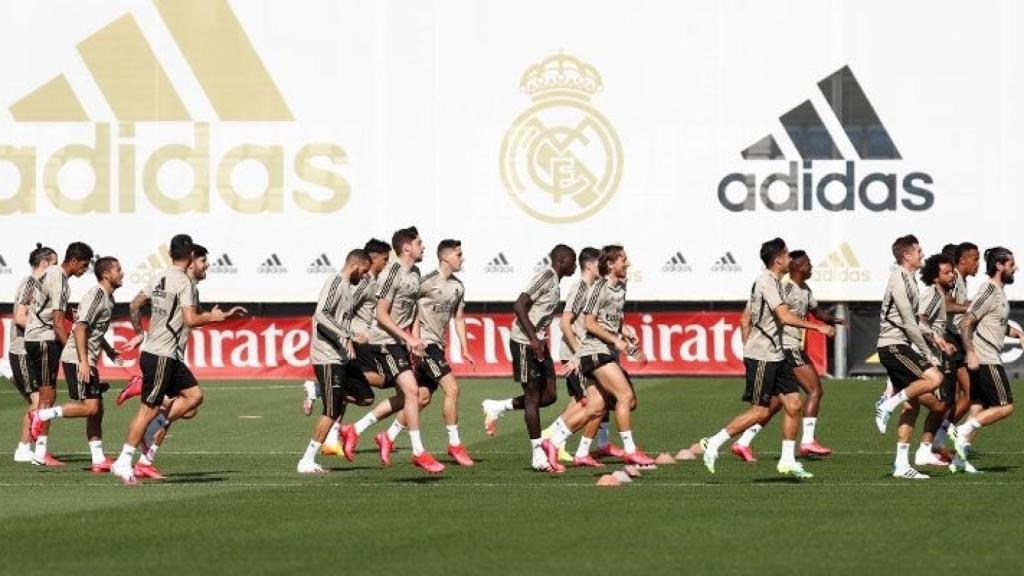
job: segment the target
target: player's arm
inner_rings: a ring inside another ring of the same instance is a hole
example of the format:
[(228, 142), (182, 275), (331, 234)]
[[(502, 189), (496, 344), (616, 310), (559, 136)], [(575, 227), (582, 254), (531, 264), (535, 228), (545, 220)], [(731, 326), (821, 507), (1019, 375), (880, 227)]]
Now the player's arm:
[(560, 317), (559, 325), (563, 340), (575, 356), (580, 346), (579, 340), (576, 336), (572, 328), (572, 324), (574, 319), (574, 312), (570, 309), (565, 309)]
[(337, 289), (330, 289), (318, 304), (314, 313), (314, 320), (320, 328), (324, 329), (332, 335), (340, 344), (352, 338), (352, 334), (349, 328), (345, 323), (338, 321), (337, 316), (338, 309), (341, 304), (341, 290)]
[(740, 323), (741, 339), (744, 345), (748, 340), (752, 329), (750, 304), (748, 300), (741, 314)]
[(467, 332), (465, 319), (464, 306), (460, 304), (456, 311), (454, 318), (456, 331), (461, 347), (461, 352), (462, 356), (471, 366), (475, 371), (476, 362), (469, 349), (469, 342)]
[(827, 336), (833, 336), (835, 332), (834, 327), (826, 324), (822, 324), (805, 320), (794, 314), (786, 304), (782, 303), (773, 309), (773, 312), (781, 323), (785, 325), (800, 328), (817, 331)]
[(88, 325), (86, 321), (77, 321), (73, 324), (71, 337), (74, 338), (78, 363), (79, 379), (89, 379), (90, 369), (88, 358)]
[(421, 345), (421, 341), (399, 327), (395, 321), (391, 318), (392, 301), (388, 298), (382, 297), (377, 301), (376, 316), (377, 325), (393, 337), (411, 347), (415, 347)]
[(970, 370), (976, 370), (979, 366), (979, 362), (973, 340), (973, 336), (978, 319), (975, 315), (973, 311), (968, 311), (963, 315), (959, 329), (959, 333), (964, 347), (967, 365)]
[(18, 301), (14, 307), (14, 323), (20, 328), (24, 329), (27, 326), (29, 306)]
[(950, 291), (945, 294), (945, 305), (947, 314), (953, 315), (966, 313), (968, 311), (970, 303), (966, 302), (963, 304), (958, 304)]
[(102, 351), (106, 354), (109, 359), (114, 362), (119, 363), (120, 355), (110, 343), (104, 338), (100, 342)]
[(905, 282), (899, 282), (898, 288), (891, 290), (893, 301), (901, 318), (905, 332), (912, 344), (924, 353), (931, 349), (925, 339), (919, 326), (916, 312), (913, 308), (906, 286)]
[(140, 291), (129, 304), (129, 315), (135, 336), (126, 343), (122, 350), (131, 351), (140, 345), (143, 341), (145, 336), (142, 324), (142, 310), (150, 299), (149, 295), (144, 291)]
[(529, 294), (522, 292), (512, 306), (517, 320), (520, 326), (526, 335), (535, 354), (539, 356), (543, 354), (543, 345), (540, 341), (536, 333), (536, 328), (529, 318), (529, 312), (534, 303)]
[(62, 286), (58, 283), (56, 286), (50, 285), (50, 296), (51, 300), (54, 304), (54, 308), (52, 312), (52, 321), (55, 334), (60, 346), (64, 346), (67, 342), (70, 335), (65, 322), (67, 315), (66, 311), (68, 306), (69, 292), (66, 286)]
[(809, 311), (809, 315), (830, 326), (843, 325), (846, 323), (845, 319), (837, 318), (833, 313), (818, 306), (814, 306)]

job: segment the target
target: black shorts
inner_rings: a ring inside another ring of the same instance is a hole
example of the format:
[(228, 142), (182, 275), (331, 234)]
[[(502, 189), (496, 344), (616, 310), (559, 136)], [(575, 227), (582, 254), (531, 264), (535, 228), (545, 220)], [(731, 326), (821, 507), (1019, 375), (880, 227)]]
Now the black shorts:
[(184, 362), (171, 358), (157, 355), (147, 352), (141, 352), (139, 361), (143, 377), (143, 385), (141, 399), (142, 403), (150, 407), (157, 407), (161, 406), (165, 397), (175, 397), (182, 391), (199, 385), (188, 367)]
[(404, 344), (398, 345), (374, 345), (372, 348), (373, 357), (380, 369), (380, 373), (384, 376), (386, 382), (390, 384), (395, 384), (398, 376), (412, 368), (408, 350)]
[(971, 387), (970, 392), (972, 404), (979, 404), (986, 408), (996, 406), (1013, 405), (1013, 399), (1012, 390), (1004, 368), (1001, 364), (981, 364), (978, 370), (970, 372)]
[(316, 378), (317, 391), (322, 401), (323, 415), (332, 419), (337, 418), (343, 414), (345, 399), (345, 368), (343, 364), (314, 364), (313, 367)]
[(368, 344), (362, 344), (356, 343), (354, 346), (355, 356), (347, 365), (355, 368), (362, 372), (369, 372), (381, 374), (383, 373), (374, 353), (374, 347)]
[(9, 353), (8, 357), (13, 374), (12, 381), (15, 387), (22, 396), (28, 399), (31, 393), (39, 391), (32, 387), (32, 382), (28, 365), (28, 361), (27, 354), (21, 354)]
[(954, 353), (950, 357), (950, 362), (953, 371), (956, 372), (959, 368), (966, 367), (966, 358), (964, 346), (960, 335), (947, 332), (944, 337), (949, 343), (953, 345), (955, 349)]
[(765, 407), (769, 406), (773, 397), (784, 394), (798, 393), (800, 389), (799, 385), (793, 374), (792, 369), (787, 360), (775, 361), (767, 361), (744, 358), (746, 377), (745, 391), (742, 397), (742, 401)]
[(949, 406), (955, 402), (957, 385), (953, 356), (942, 354), (940, 352), (941, 365), (938, 367), (943, 376), (942, 384), (933, 393), (937, 399)]
[(90, 367), (90, 372), (88, 376), (88, 380), (83, 381), (78, 372), (78, 364), (67, 362), (63, 362), (64, 375), (68, 386), (69, 399), (73, 401), (83, 401), (87, 399), (100, 399), (102, 394), (101, 384), (96, 367)]
[(922, 378), (925, 371), (935, 367), (922, 355), (908, 345), (889, 345), (878, 348), (879, 360), (884, 367), (895, 391), (900, 392), (913, 382)]
[(444, 349), (434, 343), (426, 347), (425, 352), (425, 357), (419, 362), (417, 372), (417, 381), (419, 386), (428, 388), (432, 392), (436, 391), (439, 386), (442, 379), (452, 372), (451, 368), (446, 359), (446, 354)]
[(619, 362), (619, 356), (606, 353), (590, 354), (578, 358), (579, 368), (580, 373), (586, 378), (596, 380), (593, 374), (595, 370), (607, 364)]
[(795, 369), (805, 366), (814, 366), (809, 356), (804, 349), (791, 348), (787, 348), (783, 350), (786, 357), (786, 361), (791, 369)]
[(55, 387), (60, 363), (61, 348), (56, 340), (48, 340), (46, 341), (26, 341), (25, 343), (30, 379), (31, 390), (36, 391), (42, 387)]
[[(569, 374), (565, 377), (567, 394), (575, 400), (579, 401), (586, 397), (586, 388), (594, 384), (585, 377), (577, 366), (577, 370)], [(569, 362), (565, 361), (563, 365)]]
[(554, 362), (545, 344), (544, 357), (538, 359), (529, 345), (511, 341), (510, 346), (514, 380), (522, 385), (531, 384), (542, 386), (547, 380), (555, 378)]

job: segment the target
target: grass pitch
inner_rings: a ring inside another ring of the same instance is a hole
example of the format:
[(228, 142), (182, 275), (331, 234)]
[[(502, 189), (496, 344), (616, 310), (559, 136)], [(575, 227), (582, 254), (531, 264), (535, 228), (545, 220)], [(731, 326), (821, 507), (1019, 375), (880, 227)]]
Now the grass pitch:
[[(779, 448), (778, 423), (771, 424), (753, 444), (762, 461), (745, 465), (724, 452), (713, 477), (697, 462), (683, 462), (647, 472), (630, 486), (595, 488), (597, 470), (572, 468), (559, 477), (529, 471), (528, 446), (520, 412), (502, 417), (496, 438), (483, 435), (480, 399), (511, 396), (518, 389), (507, 380), (464, 380), (461, 433), (478, 466), (465, 470), (451, 464), (441, 477), (428, 477), (409, 463), (408, 438), (403, 434), (392, 467), (380, 468), (371, 436), (386, 425), (380, 422), (363, 437), (356, 463), (320, 456), (333, 472), (325, 477), (302, 477), (293, 469), (308, 440), (312, 419), (301, 416), (299, 383), (218, 382), (205, 384), (206, 401), (197, 420), (175, 424), (157, 462), (169, 480), (124, 488), (111, 476), (90, 475), (82, 420), (60, 420), (51, 425), (50, 450), (70, 463), (65, 469), (42, 469), (12, 462), (22, 404), (9, 387), (0, 393), (0, 574), (136, 574), (140, 573), (233, 574), (343, 573), (354, 574), (853, 574), (1019, 573), (1024, 554), (1015, 535), (1024, 517), (1021, 422), (1019, 415), (982, 432), (974, 462), (985, 474), (968, 477), (930, 468), (931, 480), (912, 482), (888, 477), (895, 439), (877, 434), (872, 417), (878, 382), (828, 381), (817, 436), (837, 451), (833, 457), (804, 463), (816, 477), (803, 483), (779, 477), (774, 470)], [(639, 404), (634, 427), (638, 443), (650, 453), (673, 452), (716, 430), (743, 407), (739, 380), (651, 379), (637, 382)], [(124, 439), (126, 421), (138, 404), (116, 409), (111, 401), (106, 418), (106, 451), (115, 457)], [(448, 465), (438, 402), (427, 409), (423, 428), (426, 446)], [(566, 401), (543, 412), (544, 425), (554, 419)], [(365, 412), (351, 408), (347, 422)]]

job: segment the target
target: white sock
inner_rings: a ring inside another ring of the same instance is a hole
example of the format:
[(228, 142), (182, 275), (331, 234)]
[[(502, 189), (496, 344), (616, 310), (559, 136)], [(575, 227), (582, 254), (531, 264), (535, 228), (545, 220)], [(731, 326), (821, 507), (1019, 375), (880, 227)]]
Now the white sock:
[(593, 439), (582, 436), (575, 454), (575, 457), (580, 459), (588, 457), (590, 452), (590, 447)]
[(63, 412), (62, 407), (58, 406), (55, 407), (40, 409), (37, 413), (38, 418), (44, 422), (63, 417)]
[(610, 444), (609, 436), (609, 422), (600, 422), (597, 438), (598, 447), (603, 449)]
[(310, 464), (315, 462), (315, 457), (317, 453), (320, 449), (322, 444), (321, 443), (311, 439), (300, 462), (306, 464)]
[(967, 435), (971, 434), (980, 429), (983, 425), (975, 418), (969, 418), (966, 423), (958, 427), (958, 432), (964, 436), (964, 438), (968, 438)]
[(795, 455), (795, 440), (782, 440), (782, 448), (779, 460), (780, 464), (793, 464), (796, 462)]
[(157, 444), (150, 444), (148, 449), (146, 453), (141, 456), (139, 462), (142, 462), (144, 458), (147, 464), (152, 464), (155, 460), (156, 454), (160, 446)]
[(513, 399), (511, 398), (505, 399), (507, 400), (498, 401), (499, 406), (501, 410), (505, 411), (509, 411), (514, 410)]
[(531, 446), (534, 450), (540, 449), (543, 441), (543, 440), (539, 438), (537, 439), (532, 439), (530, 440)]
[(763, 428), (761, 424), (754, 424), (744, 431), (736, 443), (742, 446), (749, 447), (751, 443), (757, 435)]
[(356, 422), (355, 426), (355, 430), (357, 434), (361, 434), (367, 429), (378, 421), (378, 418), (371, 412), (369, 412)]
[(936, 432), (935, 435), (933, 445), (940, 449), (944, 448), (948, 432), (948, 429), (951, 424), (948, 420), (944, 420), (942, 424)]
[(631, 431), (620, 431), (620, 436), (623, 443), (623, 448), (624, 452), (629, 453), (634, 453), (637, 449), (635, 444), (633, 438)]
[(887, 399), (882, 405), (882, 409), (888, 412), (892, 412), (908, 399), (906, 390), (901, 390), (899, 393)]
[(891, 398), (894, 393), (894, 387), (891, 379), (887, 378), (886, 382), (886, 386), (882, 394), (887, 398)]
[(410, 430), (409, 434), (412, 446), (413, 454), (417, 456), (425, 452), (425, 448), (422, 442), (420, 430)]
[(816, 417), (804, 417), (802, 420), (803, 433), (801, 441), (802, 444), (811, 444), (815, 442)]
[(37, 437), (36, 442), (34, 455), (34, 459), (39, 462), (44, 462), (47, 452), (47, 436), (42, 435)]
[(897, 470), (905, 469), (910, 467), (909, 458), (909, 453), (910, 443), (897, 443), (897, 449), (896, 453), (895, 466)]
[(930, 457), (932, 452), (932, 443), (921, 442), (917, 451), (915, 455), (925, 457)]
[(130, 467), (135, 453), (135, 447), (127, 444), (124, 444), (120, 455), (115, 463), (115, 466), (120, 467), (126, 466)]
[(566, 426), (564, 421), (560, 416), (552, 426), (554, 427), (554, 432), (550, 440), (555, 446), (559, 447), (563, 446), (568, 438), (572, 435), (572, 431)]
[(317, 390), (314, 382), (310, 380), (305, 380), (303, 387), (305, 392), (308, 400), (313, 401), (317, 400)]
[(727, 431), (724, 428), (708, 439), (708, 451), (717, 452), (725, 442), (727, 442), (731, 437)]
[(104, 462), (106, 458), (103, 452), (102, 440), (96, 440), (88, 442), (92, 460), (92, 464), (100, 464)]
[(461, 442), (458, 429), (458, 425), (448, 425), (446, 427), (448, 434), (449, 446), (457, 446), (461, 445)]
[(391, 424), (386, 432), (388, 437), (391, 441), (395, 441), (400, 434), (405, 428), (396, 418)]
[(339, 431), (340, 425), (338, 422), (334, 422), (331, 427), (327, 436), (324, 443), (330, 445), (339, 444)]
[(28, 442), (20, 442), (18, 443), (17, 452), (19, 452), (32, 451), (32, 447), (30, 443)]

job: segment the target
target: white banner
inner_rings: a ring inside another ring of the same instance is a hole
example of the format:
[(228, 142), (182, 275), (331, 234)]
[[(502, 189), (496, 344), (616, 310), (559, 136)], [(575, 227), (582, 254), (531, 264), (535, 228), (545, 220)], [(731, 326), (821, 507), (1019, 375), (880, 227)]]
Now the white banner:
[[(1024, 19), (1020, 3), (899, 2), (621, 2), (581, 0), (494, 2), (195, 0), (8, 2), (0, 4), (0, 259), (0, 298), (9, 299), (36, 240), (62, 250), (69, 241), (86, 240), (99, 254), (119, 256), (128, 273), (120, 299), (127, 299), (165, 260), (169, 236), (184, 231), (209, 248), (214, 266), (202, 292), (205, 300), (310, 301), (347, 251), (373, 237), (389, 240), (393, 229), (416, 224), (430, 247), (443, 238), (461, 238), (468, 259), (463, 277), (469, 300), (512, 300), (556, 242), (579, 247), (624, 242), (631, 260), (630, 298), (649, 300), (743, 300), (759, 268), (758, 245), (776, 235), (812, 255), (819, 299), (880, 299), (892, 259), (888, 249), (895, 236), (915, 232), (929, 254), (948, 242), (1016, 245), (1009, 214), (1021, 212), (1010, 160), (1022, 157), (1023, 117), (1014, 104), (1024, 97), (1023, 38), (1013, 32)], [(73, 299), (92, 282), (73, 280)], [(423, 271), (435, 266), (431, 249)]]

